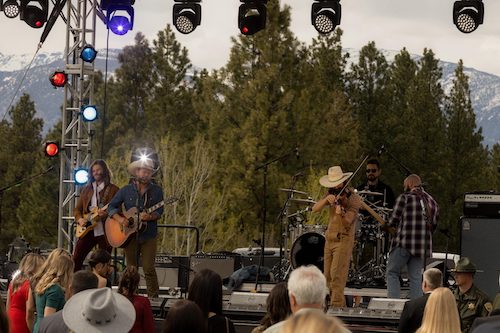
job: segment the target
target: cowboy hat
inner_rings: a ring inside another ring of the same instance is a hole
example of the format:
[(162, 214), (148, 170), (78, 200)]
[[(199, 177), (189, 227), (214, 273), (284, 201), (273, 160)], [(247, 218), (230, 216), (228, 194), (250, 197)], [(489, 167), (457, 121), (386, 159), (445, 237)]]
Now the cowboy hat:
[(319, 182), (323, 187), (332, 188), (342, 183), (350, 177), (353, 173), (351, 172), (344, 173), (341, 168), (340, 166), (333, 166), (328, 169), (328, 174), (320, 178)]
[(130, 163), (127, 168), (129, 173), (133, 176), (136, 176), (136, 170), (140, 168), (143, 168), (148, 169), (154, 172), (155, 170), (153, 161), (150, 159), (140, 159)]
[(470, 273), (483, 272), (479, 270), (478, 271), (475, 264), (467, 257), (463, 257), (461, 258), (460, 258), (455, 266), (455, 268), (450, 270), (451, 272), (464, 273)]
[(66, 325), (74, 332), (98, 333), (105, 332), (128, 332), (134, 324), (136, 317), (136, 313), (133, 304), (124, 296), (113, 291), (109, 288), (100, 288), (98, 289), (90, 289), (82, 291), (72, 296), (65, 305), (63, 309), (63, 319)]

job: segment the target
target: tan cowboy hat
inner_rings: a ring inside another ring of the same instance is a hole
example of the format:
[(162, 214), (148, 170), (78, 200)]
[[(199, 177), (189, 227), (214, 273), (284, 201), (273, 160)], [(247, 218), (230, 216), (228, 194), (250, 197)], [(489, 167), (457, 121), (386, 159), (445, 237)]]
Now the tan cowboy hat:
[(344, 173), (341, 168), (340, 166), (333, 166), (328, 169), (328, 174), (320, 178), (319, 183), (324, 187), (331, 188), (335, 187), (343, 182), (349, 178), (353, 173), (351, 172)]
[(82, 291), (72, 296), (65, 305), (63, 309), (63, 319), (66, 325), (74, 332), (96, 333), (107, 332), (128, 332), (134, 324), (136, 317), (136, 313), (133, 304), (124, 296), (113, 291), (109, 288), (100, 288), (98, 289), (90, 289)]
[(143, 168), (148, 169), (154, 172), (155, 170), (153, 161), (150, 159), (140, 159), (130, 163), (127, 168), (129, 173), (133, 176), (136, 176), (136, 170), (140, 168)]

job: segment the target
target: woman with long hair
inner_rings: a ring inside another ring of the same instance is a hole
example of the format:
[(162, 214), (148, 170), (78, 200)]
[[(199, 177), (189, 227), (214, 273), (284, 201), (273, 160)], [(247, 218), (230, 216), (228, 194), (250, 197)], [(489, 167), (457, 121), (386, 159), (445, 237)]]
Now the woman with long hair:
[(451, 291), (447, 288), (441, 287), (434, 290), (429, 297), (425, 307), (424, 313), (421, 326), (415, 333), (461, 333), (460, 320), (455, 298)]
[(53, 258), (52, 264), (43, 266), (44, 270), (43, 274), (36, 285), (35, 290), (36, 317), (33, 332), (38, 333), (38, 326), (41, 319), (46, 316), (55, 313), (63, 308), (66, 300), (66, 293), (69, 289), (74, 267), (74, 262), (68, 255), (61, 255), (60, 256)]
[(235, 329), (233, 323), (226, 317), (222, 313), (222, 280), (219, 274), (209, 269), (203, 269), (196, 274), (188, 290), (188, 299), (194, 302), (199, 306), (203, 313), (205, 318), (208, 318), (208, 333), (235, 333)]
[(136, 313), (136, 318), (133, 328), (128, 332), (132, 333), (153, 332), (155, 331), (155, 325), (150, 302), (148, 298), (137, 294), (140, 278), (139, 272), (135, 266), (127, 266), (123, 273), (119, 283), (118, 292), (128, 298), (134, 306)]
[(30, 279), (40, 268), (42, 266), (45, 259), (40, 254), (28, 253), (20, 260), (19, 269), (14, 274), (12, 280), (9, 285), (7, 296), (7, 312), (10, 319), (10, 333), (29, 333), (30, 329), (27, 323), (30, 316), (27, 311), (28, 307), (28, 299), (30, 291)]
[(266, 302), (267, 308), (267, 312), (261, 321), (259, 326), (258, 326), (252, 330), (252, 333), (261, 333), (269, 327), (277, 323), (286, 319), (291, 314), (291, 310), (288, 291), (286, 282), (280, 282), (275, 285), (270, 292), (267, 298)]
[(202, 311), (196, 303), (183, 299), (176, 302), (169, 310), (163, 325), (163, 333), (176, 333), (180, 332), (199, 333), (207, 333), (207, 318), (204, 317)]

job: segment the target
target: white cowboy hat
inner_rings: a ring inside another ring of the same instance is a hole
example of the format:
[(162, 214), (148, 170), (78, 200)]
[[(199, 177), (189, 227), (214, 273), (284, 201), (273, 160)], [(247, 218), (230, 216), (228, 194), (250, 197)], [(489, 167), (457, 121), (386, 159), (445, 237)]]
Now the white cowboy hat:
[(136, 170), (140, 168), (143, 168), (148, 169), (154, 172), (155, 170), (153, 161), (150, 159), (140, 159), (130, 163), (127, 168), (129, 173), (133, 176), (136, 176)]
[(73, 331), (77, 333), (83, 332), (88, 333), (115, 332), (128, 332), (134, 324), (136, 317), (136, 313), (133, 304), (124, 296), (113, 291), (109, 288), (100, 288), (98, 289), (90, 289), (82, 291), (72, 296), (65, 305), (63, 309), (63, 319), (66, 325)]
[(320, 178), (319, 183), (324, 187), (331, 188), (335, 187), (343, 182), (349, 178), (353, 173), (351, 172), (344, 173), (341, 168), (340, 166), (333, 166), (328, 169), (328, 174)]

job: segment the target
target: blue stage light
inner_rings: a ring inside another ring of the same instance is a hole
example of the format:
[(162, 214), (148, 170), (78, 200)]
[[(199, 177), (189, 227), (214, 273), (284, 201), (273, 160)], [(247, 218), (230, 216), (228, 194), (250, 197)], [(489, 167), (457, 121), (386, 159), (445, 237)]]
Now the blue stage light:
[(86, 62), (91, 63), (95, 60), (96, 57), (98, 52), (96, 51), (94, 47), (90, 45), (86, 45), (81, 51), (80, 56), (81, 59)]
[(74, 181), (76, 185), (84, 185), (88, 182), (89, 178), (89, 174), (88, 169), (82, 167), (74, 170)]
[(97, 119), (98, 117), (98, 113), (97, 109), (95, 105), (83, 105), (81, 108), (81, 114), (83, 118), (84, 121), (91, 122)]
[[(107, 26), (114, 34), (119, 35), (125, 35), (129, 31), (133, 29), (134, 15), (134, 8), (130, 5), (110, 5), (107, 10)], [(123, 15), (127, 13), (128, 17)]]

